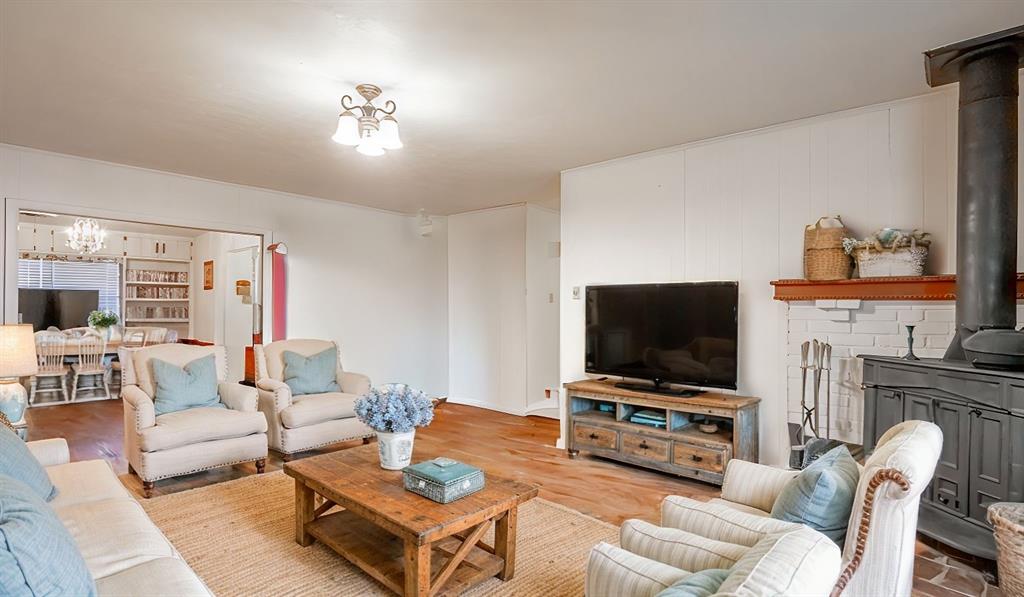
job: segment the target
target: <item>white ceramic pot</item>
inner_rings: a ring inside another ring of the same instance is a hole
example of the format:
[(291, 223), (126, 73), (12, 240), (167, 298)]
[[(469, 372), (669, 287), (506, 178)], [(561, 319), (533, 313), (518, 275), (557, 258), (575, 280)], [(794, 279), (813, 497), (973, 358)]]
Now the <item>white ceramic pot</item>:
[(399, 470), (409, 465), (412, 457), (415, 430), (401, 433), (385, 432), (377, 432), (378, 444), (381, 467), (388, 470)]

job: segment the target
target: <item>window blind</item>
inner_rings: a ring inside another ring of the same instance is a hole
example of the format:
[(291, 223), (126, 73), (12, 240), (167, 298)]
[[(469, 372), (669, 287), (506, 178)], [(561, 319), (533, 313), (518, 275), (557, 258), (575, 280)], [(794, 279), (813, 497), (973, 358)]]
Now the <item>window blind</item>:
[(18, 259), (18, 288), (48, 289), (89, 290), (99, 290), (99, 309), (110, 310), (120, 315), (121, 265), (114, 262), (69, 262), (34, 259)]

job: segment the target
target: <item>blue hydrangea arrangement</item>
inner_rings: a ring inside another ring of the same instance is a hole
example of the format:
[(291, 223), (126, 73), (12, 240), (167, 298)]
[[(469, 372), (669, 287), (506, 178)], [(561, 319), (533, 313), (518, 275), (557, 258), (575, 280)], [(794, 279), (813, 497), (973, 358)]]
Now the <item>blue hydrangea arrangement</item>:
[(377, 388), (372, 388), (355, 403), (355, 412), (360, 421), (379, 432), (392, 433), (403, 433), (411, 431), (415, 428), (429, 425), (432, 421), (434, 413), (433, 403), (426, 393), (403, 384), (387, 384)]

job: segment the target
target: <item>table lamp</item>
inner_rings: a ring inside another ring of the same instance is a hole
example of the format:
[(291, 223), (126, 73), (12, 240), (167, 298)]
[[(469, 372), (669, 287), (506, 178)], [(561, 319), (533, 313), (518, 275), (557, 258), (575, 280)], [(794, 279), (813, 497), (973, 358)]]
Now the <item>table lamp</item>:
[(25, 389), (20, 382), (20, 377), (33, 376), (39, 371), (32, 324), (17, 324), (15, 325), (0, 325), (0, 410), (11, 422), (16, 423), (21, 420), (27, 405), (27, 397)]

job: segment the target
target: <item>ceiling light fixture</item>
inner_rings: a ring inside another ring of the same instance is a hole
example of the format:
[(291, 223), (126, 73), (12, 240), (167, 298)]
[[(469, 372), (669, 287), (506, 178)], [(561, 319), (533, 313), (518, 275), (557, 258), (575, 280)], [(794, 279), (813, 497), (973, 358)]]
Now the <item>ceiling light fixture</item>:
[(80, 254), (92, 254), (104, 248), (104, 241), (106, 233), (100, 226), (96, 220), (87, 218), (78, 218), (74, 223), (67, 231), (68, 235), (67, 246)]
[[(350, 95), (344, 95), (341, 100), (343, 111), (339, 116), (337, 129), (332, 138), (336, 143), (357, 147), (357, 151), (361, 154), (374, 157), (384, 155), (386, 150), (402, 149), (403, 144), (400, 138), (398, 123), (393, 115), (397, 108), (395, 102), (388, 100), (382, 109), (371, 104), (382, 92), (380, 88), (371, 84), (361, 84), (356, 87), (356, 91), (366, 100), (364, 105), (355, 105)], [(361, 116), (355, 115), (357, 110)]]

